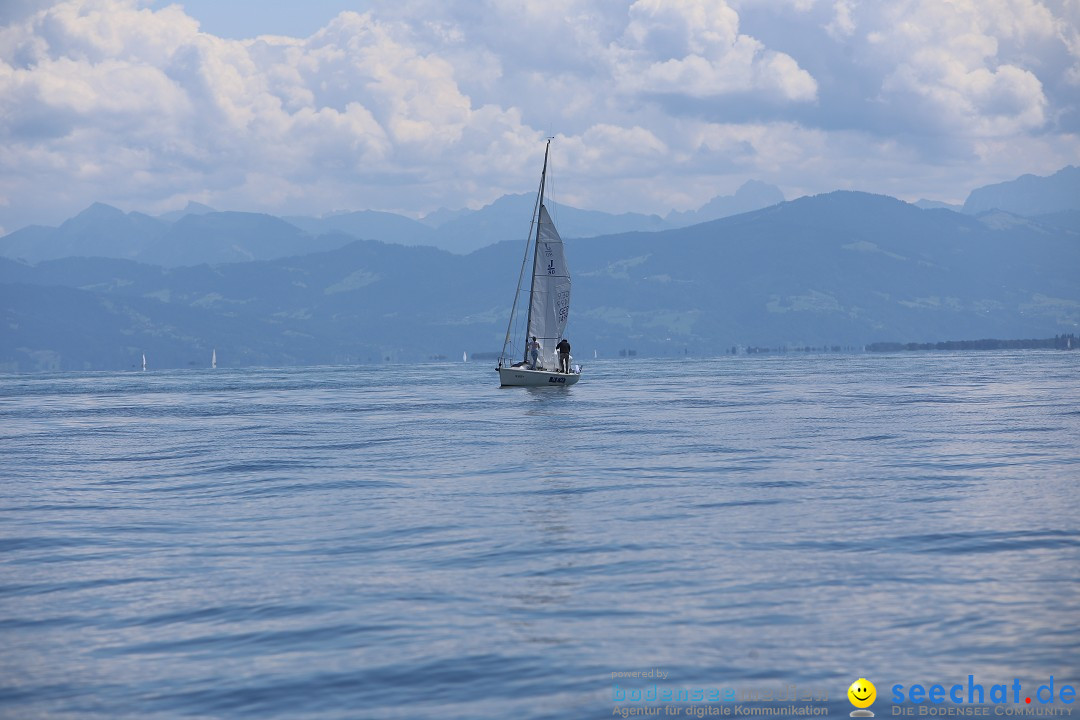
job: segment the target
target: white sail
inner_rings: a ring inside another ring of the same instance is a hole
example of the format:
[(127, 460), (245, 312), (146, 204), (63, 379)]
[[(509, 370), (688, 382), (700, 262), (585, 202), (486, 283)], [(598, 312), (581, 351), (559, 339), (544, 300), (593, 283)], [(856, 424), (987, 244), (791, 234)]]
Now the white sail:
[(542, 365), (548, 369), (558, 367), (556, 346), (563, 335), (567, 322), (569, 310), (571, 283), (562, 241), (544, 205), (540, 205), (539, 214), (539, 234), (536, 250), (529, 317), (528, 338), (536, 337), (542, 347)]
[(211, 364), (212, 369), (216, 369), (217, 365), (216, 348), (214, 348), (212, 354), (212, 366)]
[(146, 371), (147, 367), (147, 363), (145, 353), (142, 356), (142, 371)]

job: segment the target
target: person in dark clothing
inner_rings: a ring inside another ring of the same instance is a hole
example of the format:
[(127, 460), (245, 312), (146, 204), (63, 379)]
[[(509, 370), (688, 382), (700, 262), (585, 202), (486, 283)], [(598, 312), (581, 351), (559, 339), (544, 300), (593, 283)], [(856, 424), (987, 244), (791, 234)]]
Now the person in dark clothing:
[(563, 337), (555, 348), (559, 351), (560, 371), (564, 373), (570, 373), (570, 353), (571, 347), (569, 342)]

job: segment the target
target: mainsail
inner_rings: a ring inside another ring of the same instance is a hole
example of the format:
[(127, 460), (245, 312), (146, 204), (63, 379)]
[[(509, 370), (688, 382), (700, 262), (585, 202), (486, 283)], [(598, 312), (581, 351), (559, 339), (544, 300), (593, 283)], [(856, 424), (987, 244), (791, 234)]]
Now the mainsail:
[(541, 204), (539, 211), (539, 228), (535, 251), (527, 338), (537, 337), (542, 349), (542, 364), (548, 369), (557, 367), (556, 346), (563, 335), (568, 320), (571, 282), (565, 258), (563, 243), (545, 206)]

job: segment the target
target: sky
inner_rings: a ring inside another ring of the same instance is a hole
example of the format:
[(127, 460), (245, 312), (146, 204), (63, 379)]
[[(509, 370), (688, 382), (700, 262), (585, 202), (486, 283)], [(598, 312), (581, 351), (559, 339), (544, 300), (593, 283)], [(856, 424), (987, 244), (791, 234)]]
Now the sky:
[(222, 0), (1, 0), (0, 5), (0, 234), (31, 224), (55, 225), (96, 201), (157, 215), (198, 201), (216, 208), (287, 215), (370, 209), (420, 216), (440, 208), (479, 208), (505, 194), (535, 192), (546, 138), (554, 136), (551, 181), (556, 200), (581, 208), (656, 213), (694, 209), (752, 179), (775, 184), (790, 198), (842, 189), (961, 203), (973, 188), (1080, 163), (1080, 0), (353, 0), (307, 0), (302, 3)]

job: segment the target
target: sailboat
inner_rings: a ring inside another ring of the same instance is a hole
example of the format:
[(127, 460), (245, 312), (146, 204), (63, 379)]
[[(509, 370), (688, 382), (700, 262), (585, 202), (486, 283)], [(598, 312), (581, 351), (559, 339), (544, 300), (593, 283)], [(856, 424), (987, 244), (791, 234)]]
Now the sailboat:
[(147, 368), (147, 362), (146, 357), (144, 352), (142, 355), (142, 371), (146, 372)]
[[(497, 367), (501, 386), (573, 386), (581, 377), (580, 369), (571, 365), (571, 372), (565, 373), (559, 371), (559, 360), (556, 345), (562, 339), (568, 318), (571, 284), (562, 241), (544, 203), (550, 142), (548, 138), (538, 194), (532, 217), (532, 221), (504, 343)], [(533, 258), (521, 362), (514, 362), (516, 355), (512, 337), (527, 264), (531, 252)], [(540, 346), (535, 365), (530, 352), (530, 344), (534, 337)]]
[(216, 370), (217, 364), (216, 348), (214, 348), (212, 352), (211, 368)]

